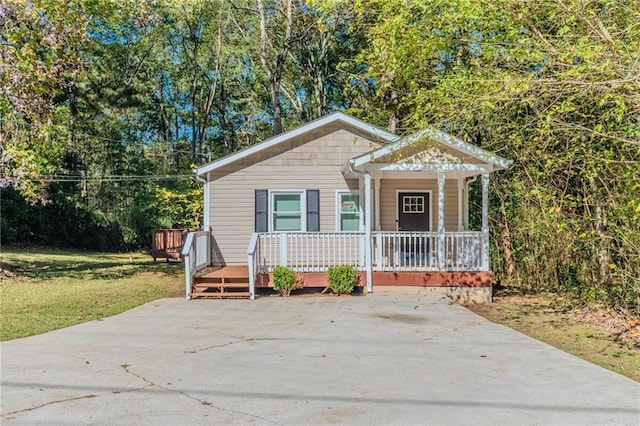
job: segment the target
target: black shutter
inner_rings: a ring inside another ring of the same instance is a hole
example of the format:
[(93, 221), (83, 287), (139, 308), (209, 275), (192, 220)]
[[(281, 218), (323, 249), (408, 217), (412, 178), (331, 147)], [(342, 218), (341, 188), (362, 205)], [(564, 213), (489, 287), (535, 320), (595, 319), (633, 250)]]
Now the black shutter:
[(319, 190), (306, 190), (307, 210), (307, 232), (320, 232), (319, 213)]
[(255, 232), (268, 232), (268, 190), (255, 190)]

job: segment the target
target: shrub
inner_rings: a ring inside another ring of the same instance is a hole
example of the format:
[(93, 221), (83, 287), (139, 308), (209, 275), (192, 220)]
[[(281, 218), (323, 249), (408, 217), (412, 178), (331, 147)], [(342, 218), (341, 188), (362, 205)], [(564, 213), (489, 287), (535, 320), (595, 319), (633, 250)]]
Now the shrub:
[(343, 265), (341, 266), (333, 267), (329, 268), (328, 274), (329, 286), (332, 291), (337, 294), (350, 294), (353, 290), (358, 278), (357, 270), (352, 266), (348, 265)]
[(291, 291), (297, 289), (302, 288), (303, 284), (303, 281), (301, 277), (290, 269), (282, 266), (276, 266), (273, 271), (273, 278), (274, 290), (278, 291), (281, 295), (286, 297), (290, 295)]

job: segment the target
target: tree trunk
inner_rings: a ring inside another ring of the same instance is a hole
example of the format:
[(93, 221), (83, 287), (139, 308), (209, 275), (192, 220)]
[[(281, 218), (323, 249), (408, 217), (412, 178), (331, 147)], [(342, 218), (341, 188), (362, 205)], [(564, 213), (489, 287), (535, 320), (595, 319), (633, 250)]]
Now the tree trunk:
[(516, 278), (516, 272), (515, 261), (513, 256), (512, 247), (510, 236), (510, 232), (507, 218), (505, 205), (504, 198), (500, 196), (500, 203), (502, 219), (503, 222), (501, 236), (501, 243), (505, 258), (506, 273), (508, 281), (511, 282)]
[(267, 51), (267, 46), (274, 43), (269, 43), (267, 31), (267, 15), (263, 0), (257, 0), (257, 6), (259, 15), (260, 27), (260, 40), (259, 57), (268, 79), (270, 86), (271, 98), (273, 113), (273, 134), (276, 135), (282, 133), (280, 94), (280, 87), (285, 60), (288, 54), (293, 22), (293, 7), (292, 0), (286, 1), (286, 20), (285, 33), (282, 42), (282, 46), (276, 56), (274, 65), (270, 64)]
[(607, 221), (606, 213), (603, 210), (601, 201), (602, 197), (599, 193), (595, 179), (591, 178), (589, 183), (592, 194), (595, 201), (594, 224), (594, 228), (597, 239), (596, 240), (598, 247), (598, 261), (600, 277), (599, 277), (603, 282), (607, 282), (609, 280), (610, 268), (610, 241), (606, 233)]

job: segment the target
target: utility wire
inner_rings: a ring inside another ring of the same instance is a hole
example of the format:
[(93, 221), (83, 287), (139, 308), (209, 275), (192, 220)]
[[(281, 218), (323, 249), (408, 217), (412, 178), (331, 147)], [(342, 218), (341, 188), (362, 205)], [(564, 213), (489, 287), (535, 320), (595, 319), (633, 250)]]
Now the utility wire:
[(79, 175), (46, 175), (39, 178), (31, 178), (26, 180), (42, 182), (42, 181), (51, 182), (139, 182), (162, 181), (173, 181), (178, 180), (193, 179), (194, 175), (115, 175), (111, 175), (99, 177), (83, 177)]

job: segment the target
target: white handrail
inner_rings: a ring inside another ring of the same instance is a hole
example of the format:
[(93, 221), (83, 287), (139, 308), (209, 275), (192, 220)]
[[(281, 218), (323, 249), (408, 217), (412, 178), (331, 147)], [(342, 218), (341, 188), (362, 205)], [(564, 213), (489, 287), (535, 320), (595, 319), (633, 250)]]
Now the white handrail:
[(248, 268), (249, 280), (250, 296), (251, 300), (255, 300), (255, 281), (258, 271), (258, 262), (257, 257), (258, 251), (259, 233), (253, 233), (247, 252), (248, 258)]
[(194, 276), (200, 268), (210, 265), (211, 258), (210, 247), (210, 234), (207, 230), (188, 233), (181, 253), (184, 260), (185, 270), (185, 296), (187, 300), (190, 299), (190, 294), (192, 290)]

